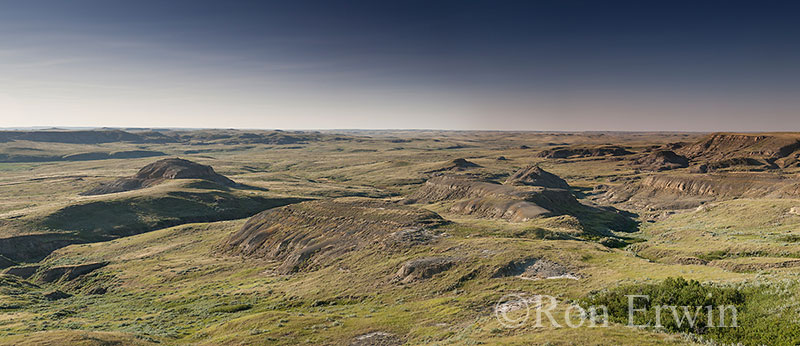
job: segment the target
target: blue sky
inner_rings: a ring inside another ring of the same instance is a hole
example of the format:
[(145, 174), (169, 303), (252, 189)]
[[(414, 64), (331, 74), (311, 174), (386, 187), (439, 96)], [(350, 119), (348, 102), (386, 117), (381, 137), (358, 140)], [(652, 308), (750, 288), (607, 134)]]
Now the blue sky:
[(103, 126), (280, 128), (285, 129), (374, 128), (498, 129), (505, 130), (624, 130), (755, 131), (800, 130), (800, 38), (800, 5), (782, 1), (448, 1), (4, 1), (0, 5), (0, 126)]

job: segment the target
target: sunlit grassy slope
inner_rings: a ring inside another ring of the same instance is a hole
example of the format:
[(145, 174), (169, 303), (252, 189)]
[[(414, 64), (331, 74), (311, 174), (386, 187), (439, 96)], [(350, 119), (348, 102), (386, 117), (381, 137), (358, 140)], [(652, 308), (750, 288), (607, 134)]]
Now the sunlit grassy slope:
[[(301, 342), (345, 344), (356, 336), (379, 330), (408, 335), (411, 343), (515, 342), (569, 340), (566, 330), (556, 329), (504, 331), (494, 318), (492, 307), (502, 295), (512, 292), (534, 292), (556, 296), (565, 301), (578, 298), (590, 291), (625, 282), (654, 280), (673, 276), (730, 281), (744, 280), (743, 276), (712, 267), (671, 265), (652, 263), (620, 250), (612, 250), (587, 242), (534, 240), (514, 237), (480, 236), (486, 230), (463, 228), (445, 229), (452, 235), (436, 244), (389, 256), (376, 249), (368, 249), (347, 255), (336, 265), (317, 271), (289, 276), (274, 274), (275, 262), (217, 256), (213, 247), (241, 225), (242, 221), (180, 226), (103, 243), (75, 245), (58, 251), (43, 263), (46, 267), (110, 260), (110, 265), (77, 282), (64, 283), (61, 289), (81, 292), (99, 284), (108, 286), (109, 292), (103, 295), (79, 295), (54, 302), (37, 299), (38, 294), (56, 287), (30, 288), (23, 315), (3, 327), (6, 333), (24, 333), (51, 329), (56, 320), (60, 329), (122, 332), (148, 340), (177, 343), (225, 344), (278, 342), (286, 345)], [(531, 256), (546, 258), (573, 266), (583, 278), (579, 280), (559, 279), (532, 281), (512, 277), (490, 278), (494, 270), (512, 260)], [(454, 269), (434, 278), (409, 285), (398, 285), (391, 280), (399, 267), (405, 260), (432, 255), (461, 257), (464, 261)], [(598, 337), (609, 338), (602, 342), (622, 343), (635, 340), (657, 344), (675, 339), (665, 335), (627, 329), (599, 330), (586, 328), (578, 331), (578, 337), (590, 341)]]

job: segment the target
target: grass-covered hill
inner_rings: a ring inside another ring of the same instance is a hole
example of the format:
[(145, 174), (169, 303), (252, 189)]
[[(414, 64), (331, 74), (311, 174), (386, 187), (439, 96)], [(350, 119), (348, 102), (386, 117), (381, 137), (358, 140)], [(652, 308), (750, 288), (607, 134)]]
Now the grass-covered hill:
[(164, 159), (143, 167), (136, 175), (108, 183), (102, 183), (81, 195), (101, 195), (96, 197), (77, 198), (65, 205), (45, 206), (3, 221), (0, 227), (0, 255), (17, 262), (33, 262), (43, 258), (56, 249), (70, 244), (103, 241), (190, 222), (203, 222), (236, 219), (250, 216), (263, 210), (301, 201), (298, 197), (273, 196), (260, 190), (238, 185), (231, 180), (213, 171), (211, 167), (180, 159)]

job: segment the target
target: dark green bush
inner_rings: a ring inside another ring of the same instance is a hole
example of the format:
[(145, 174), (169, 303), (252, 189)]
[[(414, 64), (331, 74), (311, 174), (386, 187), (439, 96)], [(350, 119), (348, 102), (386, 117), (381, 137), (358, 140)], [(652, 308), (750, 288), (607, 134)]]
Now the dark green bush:
[[(633, 313), (633, 324), (655, 328), (657, 306), (676, 306), (681, 323), (675, 320), (671, 309), (662, 309), (660, 316), (661, 329), (670, 332), (678, 332), (691, 333), (726, 344), (759, 345), (800, 345), (800, 325), (795, 312), (783, 309), (776, 312), (777, 307), (783, 306), (779, 301), (786, 301), (789, 306), (794, 293), (793, 285), (788, 289), (784, 287), (776, 289), (763, 286), (743, 288), (723, 287), (702, 284), (697, 281), (680, 278), (669, 278), (659, 283), (622, 286), (605, 291), (591, 294), (580, 301), (580, 305), (586, 308), (593, 306), (607, 306), (610, 322), (629, 324), (629, 295), (649, 295), (649, 300), (638, 298), (634, 300), (633, 309), (647, 309)], [(732, 327), (731, 310), (726, 310), (725, 327), (721, 327), (721, 320), (719, 311), (720, 306), (734, 306), (737, 312), (736, 327)], [(692, 327), (684, 317), (683, 306), (687, 306), (690, 314), (697, 317)], [(710, 325), (706, 306), (712, 306)], [(694, 307), (705, 307), (698, 310)]]

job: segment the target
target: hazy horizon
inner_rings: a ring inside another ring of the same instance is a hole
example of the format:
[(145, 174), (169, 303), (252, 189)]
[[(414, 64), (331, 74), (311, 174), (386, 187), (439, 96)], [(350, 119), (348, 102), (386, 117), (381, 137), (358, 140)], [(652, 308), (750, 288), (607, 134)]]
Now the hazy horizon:
[(730, 1), (641, 3), (636, 1), (440, 2), (409, 1), (293, 2), (140, 1), (131, 2), (41, 0), (0, 3), (0, 127), (104, 127), (286, 129), (301, 130), (391, 129), (549, 131), (655, 131), (730, 132), (800, 131), (800, 50), (799, 3), (788, 1), (748, 2)]
[(254, 127), (250, 128), (228, 127), (156, 127), (138, 126), (122, 127), (100, 126), (22, 126), (18, 127), (0, 127), (0, 131), (86, 131), (109, 130), (134, 131), (195, 131), (214, 130), (223, 131), (227, 130), (240, 131), (264, 131), (309, 132), (313, 131), (328, 132), (402, 132), (406, 131), (413, 132), (507, 132), (511, 133), (520, 132), (569, 133), (696, 133), (793, 133), (797, 131), (696, 131), (668, 130), (664, 131), (658, 130), (575, 130), (505, 130), (480, 129), (468, 130), (428, 128), (262, 128)]

